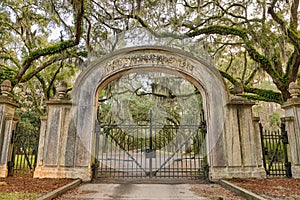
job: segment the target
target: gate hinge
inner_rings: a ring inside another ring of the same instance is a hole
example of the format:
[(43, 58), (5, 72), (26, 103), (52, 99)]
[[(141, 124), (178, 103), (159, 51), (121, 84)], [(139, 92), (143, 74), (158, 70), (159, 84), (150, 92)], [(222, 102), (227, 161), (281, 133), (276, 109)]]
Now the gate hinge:
[(289, 144), (288, 139), (287, 130), (286, 132), (286, 127), (285, 123), (281, 123), (281, 137), (283, 144)]
[(201, 124), (201, 129), (203, 134), (206, 134), (207, 132), (207, 126), (206, 121), (203, 121)]

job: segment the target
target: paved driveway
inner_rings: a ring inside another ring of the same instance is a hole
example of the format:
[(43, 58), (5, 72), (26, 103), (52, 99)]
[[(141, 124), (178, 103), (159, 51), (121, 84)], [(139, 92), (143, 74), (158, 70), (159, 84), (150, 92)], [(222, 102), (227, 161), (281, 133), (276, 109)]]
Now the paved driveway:
[(118, 184), (98, 184), (92, 183), (88, 184), (84, 183), (76, 189), (69, 192), (61, 196), (59, 199), (74, 200), (141, 200), (192, 200), (215, 199), (243, 199), (227, 190), (216, 184), (132, 184), (128, 183)]

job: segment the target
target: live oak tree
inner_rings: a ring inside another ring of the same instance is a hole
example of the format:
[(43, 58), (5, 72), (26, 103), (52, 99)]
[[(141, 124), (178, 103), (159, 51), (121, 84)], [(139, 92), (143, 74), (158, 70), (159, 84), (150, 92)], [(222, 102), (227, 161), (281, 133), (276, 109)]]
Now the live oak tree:
[[(158, 37), (169, 37), (180, 38), (193, 37), (203, 41), (203, 43), (215, 58), (221, 73), (227, 80), (233, 84), (240, 82), (243, 86), (247, 97), (254, 99), (277, 102), (281, 103), (289, 97), (288, 87), (289, 83), (297, 79), (300, 64), (298, 18), (299, 0), (281, 1), (277, 0), (265, 1), (235, 1), (231, 0), (223, 1), (214, 0), (178, 1), (136, 1), (130, 6), (125, 6), (121, 3), (116, 3), (115, 6), (120, 15), (136, 20), (143, 26), (147, 28)], [(255, 87), (257, 76), (269, 76), (278, 90), (267, 90)], [(241, 60), (243, 64), (240, 63), (237, 70), (230, 70), (234, 59), (233, 54), (238, 55), (237, 59)], [(222, 66), (224, 63), (228, 63), (226, 67)]]
[[(13, 82), (16, 93), (24, 87), (29, 91), (39, 91), (42, 98), (48, 99), (55, 94), (54, 84), (57, 80), (66, 79), (70, 87), (80, 65), (91, 57), (107, 53), (107, 49), (113, 50), (119, 41), (119, 33), (137, 27), (144, 27), (157, 37), (182, 39), (191, 37), (196, 44), (200, 43), (214, 59), (219, 70), (227, 81), (230, 88), (237, 83), (241, 84), (245, 91), (244, 95), (249, 98), (282, 103), (290, 96), (288, 89), (289, 83), (297, 79), (300, 64), (298, 18), (299, 0), (258, 0), (254, 1), (238, 0), (228, 0), (224, 1), (214, 0), (106, 0), (102, 1), (94, 0), (60, 0), (40, 1), (36, 0), (20, 1), (0, 1), (0, 80), (9, 79)], [(39, 107), (42, 103), (39, 96), (34, 96), (30, 99), (36, 102), (33, 104)], [(264, 80), (271, 80), (274, 84), (270, 87), (261, 87)], [(43, 112), (42, 106), (39, 111)]]
[[(4, 1), (0, 2), (0, 67), (0, 80), (10, 79), (15, 87), (16, 97), (23, 106), (29, 107), (33, 106), (41, 113), (43, 113), (40, 100), (44, 98), (48, 99), (52, 96), (54, 85), (56, 79), (69, 79), (75, 72), (75, 64), (81, 61), (83, 56), (86, 56), (86, 52), (81, 48), (79, 44), (83, 29), (83, 22), (84, 5), (82, 1), (75, 1), (66, 5), (63, 1), (40, 1), (31, 0), (27, 1)], [(58, 39), (52, 39), (50, 35), (59, 35)], [(57, 28), (60, 28), (61, 33), (55, 33)], [(73, 21), (69, 26), (67, 20)], [(71, 12), (74, 16), (68, 16)]]

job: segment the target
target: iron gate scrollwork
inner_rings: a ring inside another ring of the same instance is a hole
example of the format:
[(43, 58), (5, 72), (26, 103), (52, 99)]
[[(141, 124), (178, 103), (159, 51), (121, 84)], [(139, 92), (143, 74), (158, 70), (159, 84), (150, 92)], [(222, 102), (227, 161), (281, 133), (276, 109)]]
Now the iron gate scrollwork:
[(147, 177), (152, 178), (156, 177), (179, 178), (185, 177), (191, 179), (198, 178), (205, 175), (204, 168), (207, 163), (206, 158), (206, 125), (204, 121), (199, 125), (155, 125), (151, 123), (148, 125), (102, 125), (99, 132), (96, 135), (96, 158), (98, 165), (94, 175), (99, 178), (103, 177), (108, 178), (114, 177), (118, 178), (125, 177)]
[(262, 145), (263, 163), (266, 173), (269, 176), (281, 176), (292, 177), (291, 166), (291, 162), (289, 162), (288, 157), (287, 147), (288, 143), (288, 138), (287, 133), (284, 122), (282, 122), (279, 130), (265, 130), (260, 122), (260, 125), (259, 123), (260, 128), (261, 142)]

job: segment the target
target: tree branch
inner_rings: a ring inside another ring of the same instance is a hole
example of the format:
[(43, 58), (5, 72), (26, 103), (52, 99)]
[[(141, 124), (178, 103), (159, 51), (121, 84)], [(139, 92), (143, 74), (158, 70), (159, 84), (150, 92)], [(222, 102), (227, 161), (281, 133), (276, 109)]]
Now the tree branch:
[(292, 1), (291, 12), (290, 27), (296, 29), (297, 31), (298, 23), (298, 12), (299, 4), (299, 0), (294, 0)]
[(65, 22), (61, 17), (59, 13), (56, 8), (55, 4), (54, 4), (53, 0), (50, 0), (51, 5), (55, 13), (58, 17), (60, 21), (61, 23), (62, 21), (62, 23), (68, 30), (70, 34), (72, 34), (72, 30), (71, 29)]
[[(270, 7), (268, 8), (268, 12), (272, 17), (280, 26), (284, 34), (289, 37), (295, 47), (300, 51), (300, 37), (298, 32), (297, 31), (297, 27), (294, 27), (293, 23), (292, 25), (291, 23), (290, 28), (288, 28), (285, 22), (275, 13), (274, 8), (274, 7), (277, 2), (277, 0), (273, 0)], [(294, 2), (293, 5), (295, 7), (298, 5), (294, 5)], [(294, 0), (297, 1), (299, 0)], [(298, 3), (299, 5), (299, 2)]]
[(76, 22), (75, 21), (76, 32), (75, 39), (73, 40), (62, 41), (56, 44), (43, 48), (38, 49), (29, 53), (29, 54), (24, 60), (22, 64), (22, 67), (19, 72), (16, 78), (17, 83), (21, 81), (22, 77), (32, 64), (33, 62), (43, 56), (56, 54), (61, 52), (67, 49), (75, 46), (78, 45), (81, 37), (82, 32), (82, 28), (84, 9), (84, 1), (82, 0), (74, 0), (73, 6), (76, 17), (75, 16)]
[(70, 55), (66, 57), (65, 55), (61, 55), (56, 57), (55, 57), (42, 64), (43, 65), (39, 67), (32, 72), (25, 76), (23, 76), (22, 80), (19, 82), (26, 82), (32, 78), (37, 74), (49, 66), (55, 63), (55, 62), (63, 60), (69, 58), (74, 57)]
[(260, 67), (256, 67), (251, 73), (250, 75), (244, 83), (246, 85), (248, 85), (250, 82), (254, 77), (259, 68)]

